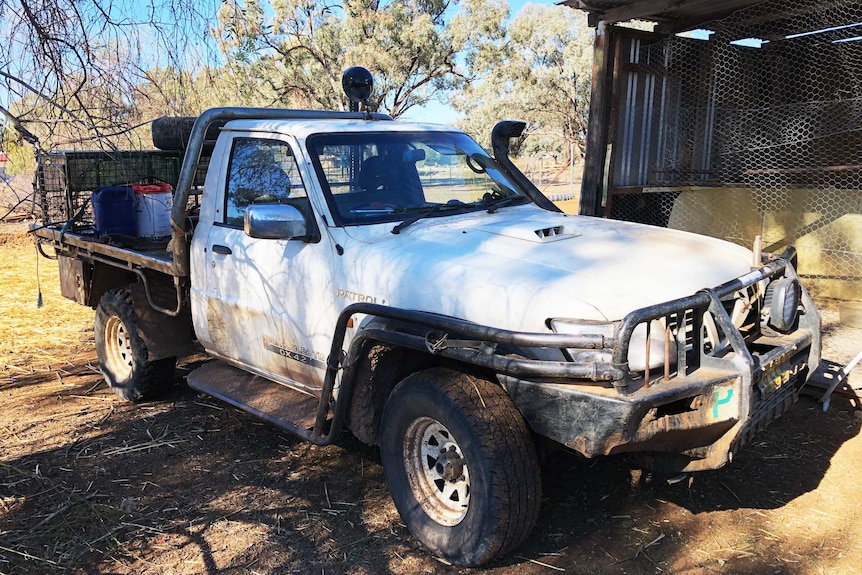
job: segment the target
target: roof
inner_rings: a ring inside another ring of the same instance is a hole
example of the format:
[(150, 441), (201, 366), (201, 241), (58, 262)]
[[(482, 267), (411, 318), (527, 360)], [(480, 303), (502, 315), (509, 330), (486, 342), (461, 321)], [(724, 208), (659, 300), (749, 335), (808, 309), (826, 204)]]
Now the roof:
[(662, 33), (675, 33), (703, 27), (707, 23), (724, 18), (749, 7), (757, 6), (757, 18), (751, 21), (746, 33), (751, 37), (775, 36), (775, 30), (781, 30), (783, 35), (787, 35), (810, 31), (810, 15), (830, 11), (838, 12), (843, 4), (849, 6), (855, 4), (847, 0), (838, 0), (825, 4), (817, 0), (796, 0), (792, 1), (772, 0), (724, 0), (720, 2), (713, 0), (565, 0), (560, 4), (588, 12), (591, 26), (601, 21), (610, 24), (633, 20), (644, 20), (657, 22), (656, 31)]
[(262, 119), (258, 120), (248, 119), (230, 121), (223, 129), (241, 131), (259, 131), (290, 134), (301, 139), (317, 133), (368, 132), (461, 132), (458, 129), (447, 125), (389, 120), (321, 119)]

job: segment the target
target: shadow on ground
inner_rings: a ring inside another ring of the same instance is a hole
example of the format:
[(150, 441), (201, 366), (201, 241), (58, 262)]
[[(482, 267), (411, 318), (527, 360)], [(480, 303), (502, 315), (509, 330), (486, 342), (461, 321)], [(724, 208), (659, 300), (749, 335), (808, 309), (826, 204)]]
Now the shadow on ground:
[[(73, 570), (82, 573), (388, 573), (395, 574), (475, 572), (443, 565), (423, 551), (402, 525), (387, 492), (377, 451), (345, 434), (337, 446), (315, 448), (181, 385), (165, 400), (140, 406), (122, 402), (103, 389), (92, 390), (99, 377), (81, 372), (75, 385), (43, 391), (35, 382), (3, 390), (7, 447), (0, 461), (0, 571), (6, 575)], [(544, 499), (537, 527), (519, 550), (489, 566), (486, 572), (522, 575), (564, 569), (569, 573), (658, 573), (689, 552), (688, 544), (706, 527), (697, 517), (721, 512), (774, 510), (817, 488), (838, 448), (859, 433), (859, 420), (851, 411), (835, 408), (824, 414), (816, 402), (804, 398), (792, 411), (766, 429), (728, 467), (671, 482), (634, 469), (627, 458), (610, 457), (587, 461), (566, 452), (553, 453), (544, 463)], [(774, 564), (744, 562), (737, 572), (776, 573)], [(52, 429), (21, 423), (33, 414)], [(102, 400), (82, 404), (78, 398), (91, 396)], [(791, 567), (778, 573), (797, 573)]]

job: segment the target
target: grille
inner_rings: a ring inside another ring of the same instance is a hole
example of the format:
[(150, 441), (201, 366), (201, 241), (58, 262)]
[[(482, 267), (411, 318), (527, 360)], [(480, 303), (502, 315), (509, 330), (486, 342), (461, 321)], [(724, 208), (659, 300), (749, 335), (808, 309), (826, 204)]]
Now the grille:
[[(722, 356), (731, 349), (727, 336), (719, 324), (707, 309), (688, 309), (670, 313), (659, 320), (660, 324), (667, 327), (670, 338), (678, 343), (677, 367), (684, 366), (685, 373), (689, 373), (700, 366), (702, 356)], [(761, 334), (760, 322), (763, 302), (763, 294), (758, 284), (754, 284), (721, 301), (723, 307), (747, 344), (753, 343)]]

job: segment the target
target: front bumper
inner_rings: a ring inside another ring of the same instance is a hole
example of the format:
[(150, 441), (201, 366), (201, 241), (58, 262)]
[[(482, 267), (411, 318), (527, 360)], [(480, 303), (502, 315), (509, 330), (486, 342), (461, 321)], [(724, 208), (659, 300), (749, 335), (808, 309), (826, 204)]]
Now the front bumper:
[[(349, 393), (355, 365), (369, 342), (407, 347), (495, 373), (533, 430), (588, 456), (637, 451), (654, 458), (657, 466), (669, 471), (690, 471), (722, 467), (753, 434), (792, 406), (808, 375), (820, 362), (820, 316), (803, 288), (798, 319), (789, 333), (779, 334), (762, 325), (757, 310), (751, 312), (756, 326), (743, 333), (735, 325), (726, 304), (756, 285), (782, 277), (799, 279), (790, 263), (795, 255), (791, 250), (739, 278), (688, 297), (629, 312), (612, 338), (596, 334), (523, 333), (480, 325), (447, 316), (364, 303), (353, 304), (342, 311), (330, 359), (340, 357), (342, 361), (328, 365), (330, 388), (340, 365), (346, 366), (342, 382)], [(658, 322), (666, 326), (666, 338), (675, 340), (675, 356), (665, 355), (664, 370), (630, 371), (627, 361), (634, 329)], [(341, 351), (347, 320), (357, 313), (372, 317), (352, 340), (346, 357)], [(569, 350), (596, 351), (591, 357), (614, 359), (583, 362), (562, 360)], [(712, 327), (712, 341), (707, 344), (706, 319)], [(548, 350), (557, 352), (562, 361), (550, 360)]]
[[(665, 471), (690, 471), (720, 468), (763, 427), (789, 409), (798, 397), (798, 392), (820, 360), (820, 317), (808, 294), (803, 290), (800, 315), (793, 330), (783, 335), (760, 325), (745, 336), (732, 322), (726, 303), (735, 295), (766, 279), (780, 276), (798, 278), (788, 259), (777, 259), (731, 282), (683, 299), (632, 312), (622, 321), (614, 348), (614, 366), (627, 375), (612, 382), (614, 389), (578, 384), (545, 382), (501, 375), (501, 381), (534, 430), (589, 457), (624, 452), (645, 453), (655, 468)], [(667, 332), (679, 344), (675, 365), (666, 364), (663, 374), (631, 373), (625, 364), (630, 338), (636, 326), (658, 320), (676, 328)], [(706, 346), (703, 320), (707, 315), (715, 322), (722, 341)]]
[(783, 339), (773, 356), (777, 359), (750, 371), (735, 367), (733, 357), (726, 368), (702, 367), (690, 373), (642, 387), (633, 393), (622, 395), (608, 388), (597, 389), (594, 385), (575, 385), (564, 383), (543, 383), (502, 376), (501, 382), (535, 432), (563, 444), (587, 457), (628, 452), (645, 453), (655, 469), (670, 472), (692, 471), (718, 468), (731, 460), (735, 452), (760, 430), (790, 408), (796, 400), (810, 370), (809, 356), (817, 338), (815, 332), (800, 329), (791, 336)]

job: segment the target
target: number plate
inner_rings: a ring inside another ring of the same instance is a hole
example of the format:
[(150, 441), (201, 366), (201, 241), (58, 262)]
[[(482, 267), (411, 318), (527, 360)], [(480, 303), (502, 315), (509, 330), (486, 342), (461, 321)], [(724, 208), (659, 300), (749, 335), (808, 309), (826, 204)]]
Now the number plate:
[(793, 365), (787, 359), (771, 362), (762, 373), (757, 385), (763, 395), (769, 394), (781, 388), (789, 382), (806, 366), (804, 361)]

